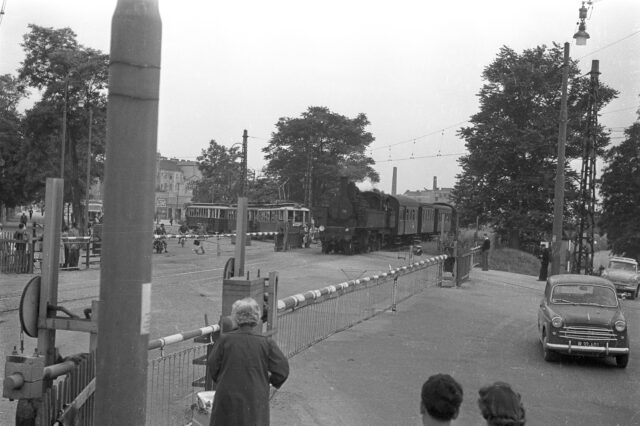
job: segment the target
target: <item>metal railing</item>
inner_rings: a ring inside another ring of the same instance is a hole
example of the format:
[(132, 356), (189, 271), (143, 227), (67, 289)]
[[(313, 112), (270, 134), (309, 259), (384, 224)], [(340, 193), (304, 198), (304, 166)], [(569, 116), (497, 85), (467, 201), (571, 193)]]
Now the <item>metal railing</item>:
[(442, 265), (446, 256), (437, 256), (382, 274), (342, 283), (288, 297), (278, 301), (278, 312), (276, 324), (277, 333), (274, 338), (286, 357), (291, 357), (318, 342), (340, 331), (344, 330), (387, 310), (395, 310), (395, 305), (429, 286), (440, 285), (442, 281)]
[(95, 360), (95, 352), (85, 355), (76, 362), (68, 361), (64, 363), (46, 367), (44, 377), (57, 378), (56, 382), (46, 391), (43, 397), (43, 407), (41, 411), (42, 425), (62, 424), (67, 425), (75, 424), (80, 425), (92, 425), (94, 418), (94, 398), (96, 365)]

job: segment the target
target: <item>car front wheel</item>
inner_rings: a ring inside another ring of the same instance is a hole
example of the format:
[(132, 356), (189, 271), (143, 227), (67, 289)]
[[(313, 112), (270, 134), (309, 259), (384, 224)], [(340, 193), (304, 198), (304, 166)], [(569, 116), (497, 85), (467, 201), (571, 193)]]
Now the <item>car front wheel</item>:
[(558, 354), (552, 351), (547, 348), (548, 339), (546, 334), (546, 330), (543, 330), (542, 343), (543, 357), (545, 361), (549, 362), (553, 362), (557, 360), (558, 356)]
[(623, 355), (619, 355), (615, 357), (616, 359), (616, 364), (618, 368), (626, 368), (629, 360), (629, 354), (625, 354)]

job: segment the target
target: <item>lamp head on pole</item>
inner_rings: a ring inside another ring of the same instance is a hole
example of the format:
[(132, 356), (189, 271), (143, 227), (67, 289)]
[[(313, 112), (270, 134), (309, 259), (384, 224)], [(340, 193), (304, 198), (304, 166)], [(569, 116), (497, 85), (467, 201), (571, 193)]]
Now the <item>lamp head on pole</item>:
[(588, 38), (589, 40), (590, 36), (586, 31), (586, 27), (584, 23), (585, 22), (581, 22), (579, 26), (578, 30), (579, 31), (574, 34), (573, 38), (576, 39), (576, 44), (579, 45), (586, 45), (587, 40)]
[[(586, 41), (591, 37), (586, 31), (585, 19), (587, 18), (587, 14), (588, 10), (585, 6), (585, 2), (583, 0), (582, 6), (579, 10), (579, 17), (580, 21), (577, 23), (579, 24), (578, 31), (574, 34), (573, 38), (576, 39), (576, 45), (586, 45)], [(591, 5), (591, 1), (589, 1), (588, 4)]]

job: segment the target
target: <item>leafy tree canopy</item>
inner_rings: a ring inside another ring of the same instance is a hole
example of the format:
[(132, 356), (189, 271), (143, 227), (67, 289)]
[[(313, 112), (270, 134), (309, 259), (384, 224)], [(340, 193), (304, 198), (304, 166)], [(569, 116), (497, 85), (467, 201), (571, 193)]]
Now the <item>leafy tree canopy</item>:
[[(193, 185), (193, 202), (208, 202), (230, 204), (235, 203), (239, 194), (242, 169), (241, 165), (242, 155), (241, 148), (236, 145), (229, 148), (219, 144), (215, 140), (211, 140), (208, 148), (202, 151), (201, 155), (197, 158), (199, 168), (203, 177)], [(278, 199), (278, 186), (272, 179), (263, 176), (259, 178), (248, 176), (245, 189), (247, 197), (251, 203), (266, 203), (273, 202)]]
[(193, 199), (196, 202), (233, 203), (237, 201), (241, 171), (241, 164), (242, 154), (240, 146), (233, 146), (229, 148), (219, 144), (212, 138), (207, 149), (202, 151), (201, 155), (197, 157), (198, 167), (204, 177), (194, 184)]
[[(374, 140), (373, 134), (365, 130), (370, 123), (365, 114), (358, 114), (354, 119), (332, 112), (327, 107), (310, 107), (297, 118), (283, 117), (276, 124), (277, 131), (273, 133), (268, 145), (263, 149), (267, 161), (266, 174), (286, 187), (289, 198), (294, 201), (310, 203), (314, 206), (320, 205), (339, 188), (339, 176), (348, 176), (350, 181), (361, 181), (368, 177), (372, 182), (379, 182), (379, 175), (373, 168), (374, 160), (365, 154), (366, 149)], [(311, 181), (311, 199), (309, 199), (309, 181)]]
[(28, 199), (20, 182), (25, 182), (24, 170), (21, 166), (21, 159), (24, 154), (22, 147), (23, 138), (22, 125), (22, 118), (17, 109), (17, 104), (25, 95), (24, 89), (16, 78), (8, 74), (0, 76), (0, 204), (0, 210), (2, 205), (11, 206), (25, 203)]
[[(97, 50), (79, 45), (75, 34), (70, 28), (56, 29), (29, 25), (30, 32), (25, 35), (22, 46), (25, 52), (25, 58), (18, 72), (18, 78), (24, 85), (40, 90), (43, 96), (32, 108), (26, 111), (23, 123), (24, 131), (22, 167), (25, 173), (24, 190), (30, 200), (39, 201), (44, 198), (44, 190), (47, 177), (60, 176), (62, 145), (63, 110), (67, 111), (64, 166), (65, 188), (65, 202), (72, 202), (74, 214), (73, 220), (84, 226), (84, 200), (88, 189), (86, 184), (87, 158), (91, 157), (91, 180), (103, 177), (105, 144), (106, 94), (108, 79), (108, 56)], [(91, 116), (92, 138), (90, 151), (88, 143)]]
[(602, 196), (602, 216), (599, 224), (602, 230), (607, 233), (607, 237), (612, 250), (616, 254), (640, 259), (640, 121), (637, 121), (625, 130), (625, 139), (620, 145), (610, 148), (605, 155), (605, 165), (602, 176), (600, 192)]
[[(563, 49), (555, 43), (552, 48), (541, 46), (518, 53), (506, 46), (501, 48), (496, 58), (482, 73), (485, 82), (479, 93), (480, 110), (471, 117), (469, 126), (460, 129), (459, 134), (466, 142), (469, 153), (458, 160), (463, 170), (453, 191), (454, 201), (458, 207), (461, 223), (475, 223), (477, 217), (483, 223), (492, 225), (500, 235), (509, 239), (511, 246), (518, 247), (521, 238), (539, 240), (552, 230), (554, 187), (557, 159), (558, 125), (560, 109), (563, 57)], [(569, 64), (568, 118), (566, 158), (566, 197), (570, 205), (575, 196), (576, 173), (568, 168), (568, 161), (581, 156), (581, 145), (586, 133), (586, 114), (589, 107), (590, 77), (580, 76), (575, 61)], [(599, 89), (598, 109), (604, 108), (617, 93), (602, 83)], [(600, 126), (596, 131), (598, 135), (598, 152), (602, 153), (609, 139)]]

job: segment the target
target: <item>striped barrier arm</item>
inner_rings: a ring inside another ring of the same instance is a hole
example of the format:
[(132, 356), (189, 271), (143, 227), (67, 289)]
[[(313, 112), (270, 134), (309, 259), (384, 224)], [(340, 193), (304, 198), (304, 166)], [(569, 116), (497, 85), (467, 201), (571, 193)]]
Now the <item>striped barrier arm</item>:
[[(154, 239), (158, 239), (162, 238), (169, 239), (175, 239), (183, 237), (187, 239), (204, 239), (226, 237), (234, 237), (238, 235), (235, 233), (222, 233), (220, 234), (205, 234), (207, 235), (199, 234), (154, 234)], [(278, 234), (277, 232), (256, 232), (252, 233), (247, 233), (246, 236), (274, 236)]]

